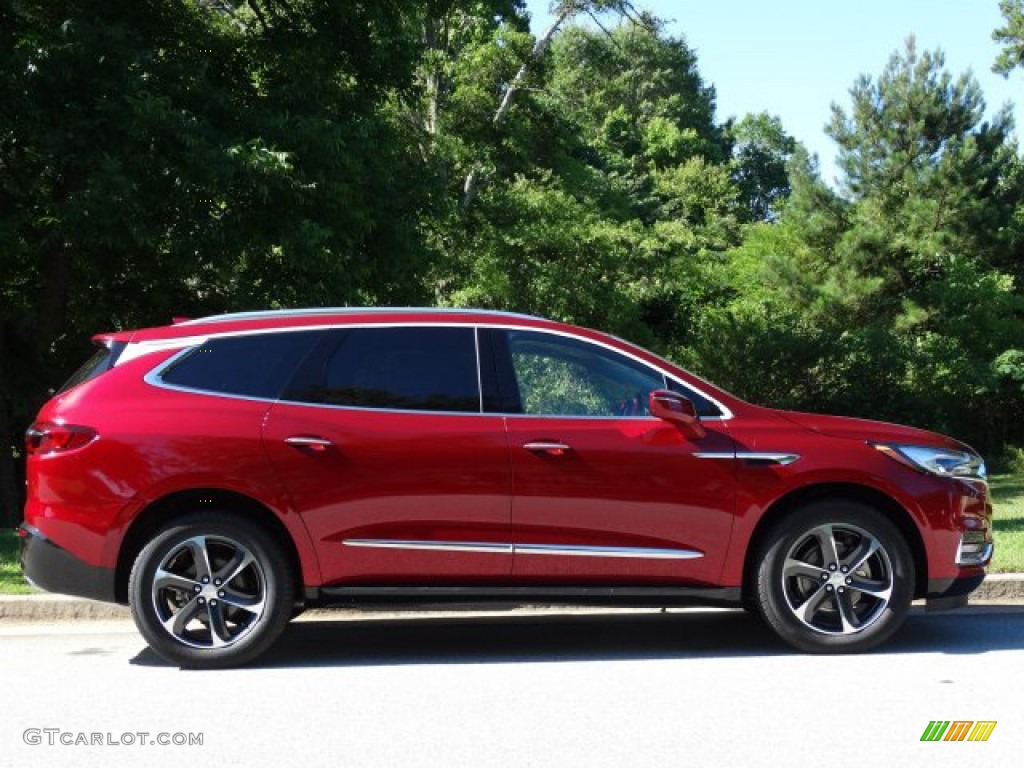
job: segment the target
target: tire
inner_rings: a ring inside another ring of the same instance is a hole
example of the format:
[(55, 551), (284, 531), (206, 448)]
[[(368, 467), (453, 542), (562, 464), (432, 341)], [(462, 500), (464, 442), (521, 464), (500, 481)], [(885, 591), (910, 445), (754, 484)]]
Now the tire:
[(135, 624), (151, 648), (170, 663), (189, 668), (213, 669), (245, 664), (260, 655), (278, 638), (292, 615), (296, 590), (290, 567), (281, 548), (265, 530), (242, 517), (228, 512), (203, 511), (176, 519), (161, 531), (141, 550), (133, 566), (129, 583), (129, 603)]
[(901, 532), (882, 513), (866, 504), (850, 500), (837, 499), (814, 502), (794, 511), (768, 532), (758, 555), (756, 600), (762, 617), (782, 639), (797, 649), (812, 653), (847, 653), (865, 651), (887, 640), (903, 623), (914, 595), (915, 571), (912, 553)]

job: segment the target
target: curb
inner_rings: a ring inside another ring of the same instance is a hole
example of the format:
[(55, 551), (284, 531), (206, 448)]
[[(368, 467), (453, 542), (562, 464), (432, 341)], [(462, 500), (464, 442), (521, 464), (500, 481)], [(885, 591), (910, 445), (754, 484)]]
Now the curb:
[(999, 573), (987, 575), (983, 583), (970, 596), (970, 603), (995, 602), (1024, 603), (1024, 573)]
[[(0, 621), (32, 621), (51, 622), (74, 621), (130, 620), (130, 610), (125, 606), (56, 594), (45, 593), (22, 595), (0, 595)], [(998, 603), (1024, 604), (1024, 573), (991, 574), (970, 597), (970, 604)], [(335, 608), (322, 611), (311, 611), (310, 614), (339, 615)], [(522, 606), (527, 609), (544, 609), (540, 606)], [(348, 613), (362, 614), (362, 611), (348, 609)], [(566, 612), (572, 611), (572, 606), (568, 606), (562, 609)], [(432, 611), (416, 611), (417, 614), (426, 614)]]
[(125, 606), (56, 594), (45, 593), (43, 594), (9, 595), (0, 595), (0, 622), (9, 621), (35, 621), (54, 622), (88, 620), (130, 620), (130, 610)]

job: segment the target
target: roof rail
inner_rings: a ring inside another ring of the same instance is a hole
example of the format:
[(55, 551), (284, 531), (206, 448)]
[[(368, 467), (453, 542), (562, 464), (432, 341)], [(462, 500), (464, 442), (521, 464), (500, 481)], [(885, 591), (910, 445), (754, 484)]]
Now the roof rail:
[(420, 307), (339, 307), (335, 308), (310, 308), (252, 311), (222, 314), (187, 320), (175, 324), (180, 325), (194, 325), (245, 320), (272, 319), (282, 317), (294, 317), (347, 314), (367, 314), (399, 312), (442, 314), (479, 314), (524, 319), (543, 319), (532, 315), (495, 310), (483, 310), (462, 308)]

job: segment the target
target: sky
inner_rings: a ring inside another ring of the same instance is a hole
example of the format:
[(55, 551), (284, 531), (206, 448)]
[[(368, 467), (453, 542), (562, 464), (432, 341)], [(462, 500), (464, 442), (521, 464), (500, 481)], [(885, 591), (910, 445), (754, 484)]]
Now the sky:
[[(878, 77), (894, 50), (902, 49), (907, 36), (915, 34), (919, 51), (941, 48), (945, 52), (947, 69), (956, 76), (970, 69), (981, 85), (990, 114), (1007, 102), (1024, 104), (1024, 73), (1016, 72), (1007, 79), (990, 71), (1000, 47), (991, 38), (992, 31), (1003, 25), (997, 0), (861, 0), (839, 3), (822, 0), (703, 0), (634, 0), (634, 5), (670, 22), (669, 33), (683, 37), (696, 52), (700, 76), (717, 90), (717, 121), (764, 111), (780, 116), (785, 130), (818, 155), (823, 179), (834, 185), (836, 145), (823, 133), (834, 101), (849, 111), (849, 90), (861, 73)], [(540, 34), (550, 23), (549, 0), (527, 0), (533, 33)], [(1024, 126), (1024, 109), (1014, 106), (1018, 136)]]

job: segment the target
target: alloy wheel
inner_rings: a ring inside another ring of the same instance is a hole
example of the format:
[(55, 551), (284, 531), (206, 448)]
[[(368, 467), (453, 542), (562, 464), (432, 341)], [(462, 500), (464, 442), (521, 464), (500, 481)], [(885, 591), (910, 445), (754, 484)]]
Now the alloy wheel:
[(852, 635), (862, 632), (875, 624), (884, 613), (892, 598), (894, 583), (894, 571), (890, 556), (878, 538), (866, 530), (853, 524), (823, 523), (798, 536), (785, 555), (781, 572), (782, 587), (789, 610), (802, 624), (819, 633), (829, 635)]
[(177, 641), (194, 648), (225, 648), (235, 644), (249, 633), (262, 619), (266, 605), (267, 580), (262, 565), (250, 550), (234, 539), (220, 535), (196, 535), (175, 546), (162, 558), (154, 574), (151, 591), (153, 606), (157, 619), (167, 633)]

